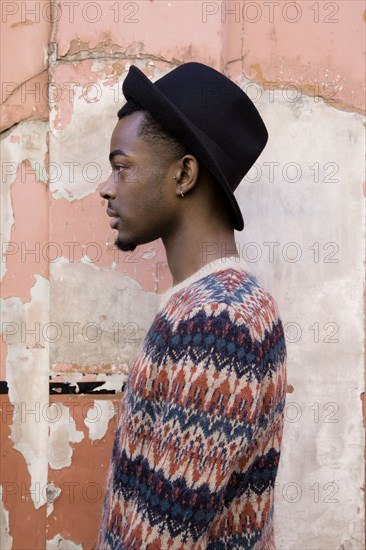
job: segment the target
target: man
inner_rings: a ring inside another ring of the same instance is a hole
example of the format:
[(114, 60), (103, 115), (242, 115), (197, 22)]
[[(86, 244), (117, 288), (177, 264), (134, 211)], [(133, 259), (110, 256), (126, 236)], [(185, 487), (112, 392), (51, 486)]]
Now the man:
[(268, 134), (259, 113), (243, 91), (222, 74), (200, 63), (186, 63), (153, 83), (135, 66), (131, 67), (122, 87), (128, 103), (118, 112), (119, 119), (111, 139), (112, 174), (99, 193), (107, 200), (111, 226), (117, 230), (116, 246), (126, 251), (159, 238), (163, 241), (174, 286), (162, 296), (160, 307), (127, 380), (109, 473), (98, 549), (232, 549), (253, 548), (267, 550), (274, 548), (273, 519), (273, 496), (281, 445), (286, 382), (284, 333), (274, 300), (248, 271), (236, 248), (233, 229), (243, 230), (243, 220), (233, 192), (266, 145)]

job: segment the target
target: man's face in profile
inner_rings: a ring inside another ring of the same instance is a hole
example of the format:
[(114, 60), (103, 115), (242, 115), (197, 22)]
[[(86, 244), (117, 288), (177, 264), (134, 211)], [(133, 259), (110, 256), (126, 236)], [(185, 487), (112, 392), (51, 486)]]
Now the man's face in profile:
[(118, 248), (123, 251), (132, 251), (139, 245), (153, 241), (169, 233), (174, 223), (173, 211), (175, 196), (173, 181), (174, 172), (172, 167), (167, 167), (159, 154), (158, 147), (143, 140), (138, 134), (141, 121), (144, 114), (140, 112), (135, 112), (119, 120), (112, 134), (110, 148), (110, 159), (112, 171), (110, 176), (100, 189), (100, 195), (108, 201), (107, 214), (112, 218), (111, 227), (117, 231), (115, 243)]

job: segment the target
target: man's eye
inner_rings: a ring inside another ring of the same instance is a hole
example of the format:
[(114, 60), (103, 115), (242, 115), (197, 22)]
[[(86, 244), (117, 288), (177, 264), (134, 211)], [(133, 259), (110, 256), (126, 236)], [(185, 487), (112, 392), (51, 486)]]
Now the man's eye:
[(121, 165), (115, 165), (113, 169), (115, 172), (120, 173), (124, 168), (125, 170), (125, 166)]

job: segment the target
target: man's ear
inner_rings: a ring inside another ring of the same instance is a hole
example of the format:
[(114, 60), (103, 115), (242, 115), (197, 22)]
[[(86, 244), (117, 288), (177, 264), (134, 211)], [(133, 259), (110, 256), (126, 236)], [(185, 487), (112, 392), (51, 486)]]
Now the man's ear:
[(196, 184), (198, 179), (199, 171), (199, 162), (195, 156), (188, 154), (180, 159), (176, 172), (176, 176), (175, 178), (177, 186), (177, 195), (188, 193)]

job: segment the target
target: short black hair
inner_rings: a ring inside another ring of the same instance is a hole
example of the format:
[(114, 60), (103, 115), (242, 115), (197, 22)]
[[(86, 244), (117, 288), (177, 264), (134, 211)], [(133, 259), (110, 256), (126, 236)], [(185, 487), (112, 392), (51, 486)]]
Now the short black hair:
[(144, 117), (141, 123), (138, 134), (142, 139), (153, 145), (158, 145), (161, 149), (167, 162), (170, 162), (184, 156), (188, 151), (181, 143), (155, 120), (149, 112), (136, 102), (130, 99), (118, 112), (118, 118), (120, 119), (135, 112), (144, 112)]

